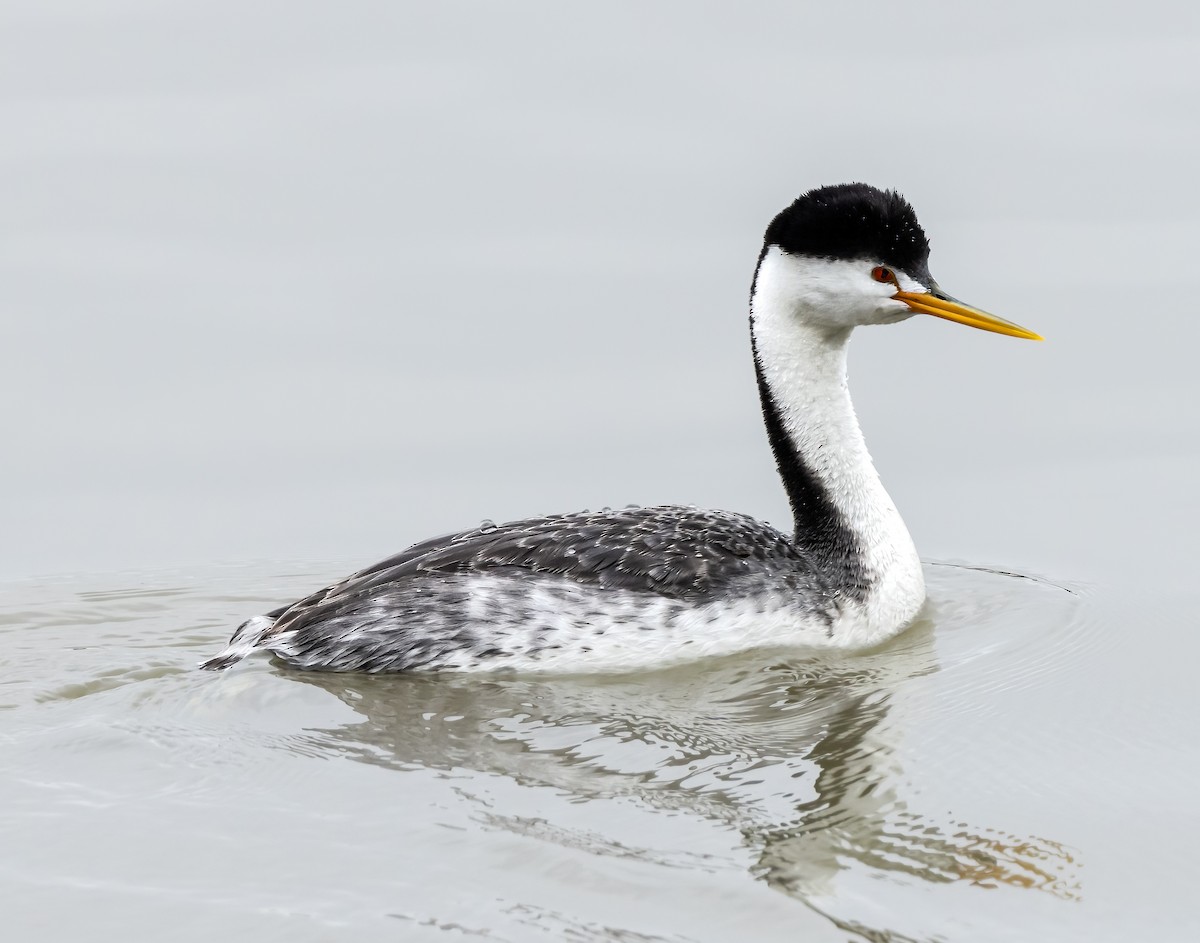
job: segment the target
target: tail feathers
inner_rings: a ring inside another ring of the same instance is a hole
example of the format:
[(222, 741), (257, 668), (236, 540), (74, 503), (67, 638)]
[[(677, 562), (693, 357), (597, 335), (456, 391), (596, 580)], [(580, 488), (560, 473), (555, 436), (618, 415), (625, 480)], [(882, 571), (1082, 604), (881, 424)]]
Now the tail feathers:
[(199, 668), (203, 670), (223, 670), (238, 662), (257, 649), (265, 633), (274, 625), (275, 619), (269, 616), (256, 616), (239, 625), (226, 648), (216, 655), (200, 664)]

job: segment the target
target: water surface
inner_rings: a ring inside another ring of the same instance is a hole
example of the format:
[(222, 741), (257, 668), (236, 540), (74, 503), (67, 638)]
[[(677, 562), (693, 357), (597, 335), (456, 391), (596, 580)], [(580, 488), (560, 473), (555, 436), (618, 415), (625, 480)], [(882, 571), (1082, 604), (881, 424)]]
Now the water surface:
[[(1047, 703), (1064, 710), (1059, 678), (1104, 655), (1104, 622), (1088, 589), (989, 570), (930, 564), (930, 603), (918, 625), (878, 651), (852, 658), (763, 651), (662, 672), (617, 677), (379, 676), (298, 673), (258, 656), (219, 676), (194, 670), (237, 620), (339, 571), (329, 566), (288, 573), (248, 567), (68, 580), (23, 582), (6, 587), (0, 641), (5, 657), (3, 821), (5, 914), (11, 925), (65, 939), (109, 923), (147, 937), (320, 938), (341, 928), (360, 938), (440, 939), (475, 933), (499, 940), (722, 940), (739, 938), (749, 925), (761, 939), (1009, 939), (1014, 922), (1043, 939), (1118, 939), (1144, 923), (1114, 880), (1144, 844), (1113, 801), (1111, 821), (1078, 815), (1081, 803), (1096, 805), (1096, 768), (1071, 770), (1090, 750), (1073, 718), (1047, 716)], [(1114, 790), (1129, 786), (1119, 755), (1103, 762)], [(1157, 835), (1170, 848), (1184, 861), (1183, 835)]]

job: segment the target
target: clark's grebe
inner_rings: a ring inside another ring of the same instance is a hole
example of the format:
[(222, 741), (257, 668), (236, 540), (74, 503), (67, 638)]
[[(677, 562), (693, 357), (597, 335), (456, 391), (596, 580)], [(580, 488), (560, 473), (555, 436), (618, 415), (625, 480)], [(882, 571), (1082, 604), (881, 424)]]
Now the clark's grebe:
[(299, 668), (372, 672), (506, 669), (587, 672), (643, 668), (757, 647), (794, 645), (849, 649), (872, 646), (900, 632), (916, 615), (926, 597), (921, 565), (912, 540), (869, 458), (846, 385), (846, 351), (853, 327), (897, 322), (920, 312), (1010, 336), (1040, 339), (1035, 333), (953, 299), (941, 290), (928, 270), (929, 244), (911, 206), (898, 193), (850, 183), (812, 190), (793, 202), (770, 222), (756, 268), (750, 297), (751, 342), (766, 428), (795, 521), (792, 537), (745, 515), (677, 506), (635, 507), (519, 520), (427, 540), (318, 592), (240, 625), (226, 649), (201, 667), (222, 669), (261, 649)]

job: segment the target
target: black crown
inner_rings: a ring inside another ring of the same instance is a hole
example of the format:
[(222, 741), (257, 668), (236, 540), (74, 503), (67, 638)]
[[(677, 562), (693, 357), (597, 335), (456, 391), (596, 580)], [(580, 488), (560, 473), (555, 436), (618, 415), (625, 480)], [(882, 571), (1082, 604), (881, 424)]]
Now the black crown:
[(879, 262), (898, 269), (923, 282), (928, 278), (929, 243), (912, 207), (899, 193), (891, 190), (884, 191), (863, 183), (851, 183), (813, 189), (801, 196), (774, 218), (766, 230), (765, 244), (777, 246), (789, 253), (831, 259)]

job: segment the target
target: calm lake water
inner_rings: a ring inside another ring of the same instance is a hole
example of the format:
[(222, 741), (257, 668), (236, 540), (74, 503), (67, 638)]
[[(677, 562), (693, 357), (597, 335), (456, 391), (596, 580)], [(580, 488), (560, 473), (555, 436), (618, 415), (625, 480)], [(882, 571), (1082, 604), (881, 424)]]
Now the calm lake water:
[(1094, 823), (1079, 820), (1074, 790), (1096, 786), (1078, 764), (1080, 723), (1043, 718), (1061, 699), (1053, 678), (1095, 653), (1097, 612), (1082, 590), (1000, 573), (933, 565), (928, 616), (887, 648), (862, 657), (807, 659), (793, 652), (763, 653), (661, 673), (607, 678), (368, 677), (293, 673), (259, 658), (219, 677), (194, 670), (237, 616), (309, 586), (324, 573), (276, 573), (259, 567), (113, 577), (96, 587), (46, 579), (9, 588), (0, 624), (6, 660), (3, 810), (7, 923), (67, 938), (118, 925), (136, 938), (194, 938), (229, 933), (271, 939), (352, 930), (355, 938), (441, 939), (439, 930), (506, 940), (712, 940), (741, 938), (747, 926), (761, 939), (919, 938), (1005, 938), (1016, 916), (1058, 939), (1087, 939), (1117, 919), (1133, 932), (1125, 901), (1101, 890), (1117, 866), (1095, 842)]
[(0, 784), (5, 922), (21, 938), (429, 939), (714, 941), (756, 939), (1003, 940), (1027, 934), (1046, 939), (1185, 939), (1197, 926), (1187, 905), (1195, 837), (1188, 743), (1191, 717), (1177, 717), (1169, 670), (1144, 670), (1123, 636), (1132, 618), (1093, 588), (952, 565), (930, 564), (930, 605), (917, 625), (882, 650), (854, 657), (807, 658), (795, 652), (760, 653), (640, 676), (552, 678), (336, 676), (290, 671), (259, 657), (216, 676), (194, 670), (237, 619), (339, 572), (334, 566), (282, 573), (262, 566), (30, 581), (7, 586), (0, 624), (6, 671), (0, 713), (6, 774)]
[[(658, 941), (1194, 941), (1200, 831), (1197, 660), (1200, 654), (1196, 480), (1200, 480), (1200, 319), (1193, 313), (1200, 242), (1199, 13), (1182, 3), (1058, 13), (1033, 2), (982, 12), (934, 4), (818, 9), (784, 2), (699, 12), (692, 3), (582, 13), (556, 4), (190, 4), (12, 1), (0, 11), (0, 399), (0, 924), (12, 939)], [(533, 514), (630, 503), (692, 503), (788, 520), (758, 412), (746, 332), (746, 294), (765, 222), (804, 188), (856, 178), (905, 191), (932, 237), (932, 270), (948, 291), (1045, 334), (1040, 346), (932, 322), (860, 331), (851, 354), (852, 390), (876, 462), (927, 562), (930, 602), (920, 622), (882, 650), (843, 659), (774, 651), (629, 677), (368, 678), (295, 673), (257, 657), (220, 676), (194, 670), (241, 621), (437, 532)]]

